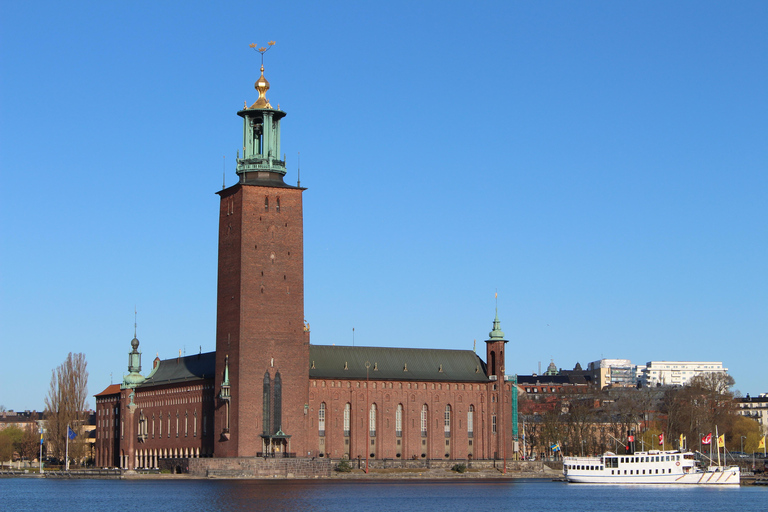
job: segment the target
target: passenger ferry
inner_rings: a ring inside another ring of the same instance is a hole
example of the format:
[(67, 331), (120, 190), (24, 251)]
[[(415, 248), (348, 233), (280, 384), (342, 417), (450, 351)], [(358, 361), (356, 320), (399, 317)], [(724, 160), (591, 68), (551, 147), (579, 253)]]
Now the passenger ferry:
[(650, 450), (646, 452), (636, 452), (630, 455), (618, 455), (608, 451), (601, 457), (563, 457), (563, 475), (568, 482), (610, 484), (687, 484), (710, 485), (740, 485), (740, 468), (736, 466), (726, 467), (714, 465), (702, 470), (692, 452)]

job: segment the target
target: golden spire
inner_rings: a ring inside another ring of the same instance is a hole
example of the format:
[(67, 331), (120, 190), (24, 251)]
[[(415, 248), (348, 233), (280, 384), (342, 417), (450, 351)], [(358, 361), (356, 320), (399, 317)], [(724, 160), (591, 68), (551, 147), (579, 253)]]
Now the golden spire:
[(259, 95), (255, 103), (248, 108), (253, 109), (271, 109), (273, 108), (265, 96), (270, 87), (269, 83), (264, 76), (263, 56), (271, 47), (275, 45), (274, 41), (268, 42), (268, 47), (257, 47), (255, 43), (248, 46), (261, 54), (261, 69), (260, 67), (261, 74), (255, 85), (255, 89), (258, 91)]

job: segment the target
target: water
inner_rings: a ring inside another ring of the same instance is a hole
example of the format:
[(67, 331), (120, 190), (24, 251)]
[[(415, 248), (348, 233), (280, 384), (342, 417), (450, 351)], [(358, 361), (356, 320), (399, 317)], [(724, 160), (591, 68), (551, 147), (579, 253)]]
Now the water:
[(611, 509), (620, 512), (653, 511), (707, 512), (712, 511), (768, 511), (768, 488), (755, 486), (728, 488), (669, 486), (617, 486), (577, 485), (543, 480), (487, 481), (465, 480), (417, 481), (346, 481), (134, 480), (68, 480), (0, 478), (0, 511), (50, 510), (111, 512), (147, 509), (176, 512), (219, 511), (237, 512), (244, 511), (311, 511), (315, 512), (362, 511), (434, 512), (457, 511), (538, 511), (598, 512)]

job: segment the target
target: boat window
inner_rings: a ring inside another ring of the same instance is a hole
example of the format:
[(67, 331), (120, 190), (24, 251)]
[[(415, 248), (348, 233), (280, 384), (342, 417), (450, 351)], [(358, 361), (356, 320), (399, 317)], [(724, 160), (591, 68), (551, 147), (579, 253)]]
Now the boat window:
[(600, 466), (599, 469), (600, 471), (604, 470), (604, 466)]
[(611, 470), (611, 474), (614, 475), (614, 470)]

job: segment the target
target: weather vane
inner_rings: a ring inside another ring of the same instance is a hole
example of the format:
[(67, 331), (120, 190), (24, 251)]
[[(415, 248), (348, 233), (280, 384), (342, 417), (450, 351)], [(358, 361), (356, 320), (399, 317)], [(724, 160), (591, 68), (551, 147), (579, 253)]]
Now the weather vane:
[(269, 46), (265, 47), (259, 47), (254, 43), (250, 44), (249, 47), (254, 49), (256, 51), (261, 54), (261, 64), (263, 67), (263, 59), (264, 55), (271, 47), (275, 45), (275, 41), (270, 41), (266, 44)]

